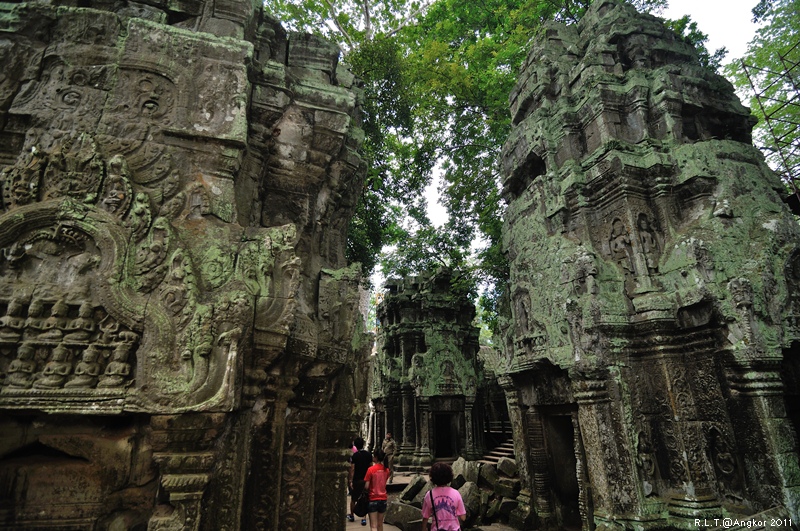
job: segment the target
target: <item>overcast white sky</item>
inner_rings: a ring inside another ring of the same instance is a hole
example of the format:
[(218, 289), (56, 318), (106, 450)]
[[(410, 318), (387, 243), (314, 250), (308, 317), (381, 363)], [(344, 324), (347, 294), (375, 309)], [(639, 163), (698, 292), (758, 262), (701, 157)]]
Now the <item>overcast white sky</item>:
[(690, 15), (693, 21), (697, 22), (699, 30), (709, 35), (707, 47), (712, 53), (717, 49), (724, 46), (729, 50), (725, 62), (742, 56), (745, 52), (747, 43), (752, 39), (756, 26), (751, 22), (752, 18), (751, 9), (757, 4), (757, 0), (669, 0), (669, 7), (663, 14), (664, 18), (676, 19), (686, 14)]

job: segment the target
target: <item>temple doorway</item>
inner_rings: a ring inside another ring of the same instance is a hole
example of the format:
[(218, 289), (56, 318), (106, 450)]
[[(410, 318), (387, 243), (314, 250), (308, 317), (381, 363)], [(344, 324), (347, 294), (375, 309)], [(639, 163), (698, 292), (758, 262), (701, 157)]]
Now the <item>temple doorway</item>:
[(800, 436), (800, 341), (793, 341), (788, 349), (783, 349), (783, 360), (780, 372), (785, 391), (784, 394), (785, 407), (787, 416), (795, 432), (795, 437)]
[(452, 413), (436, 413), (434, 416), (434, 458), (446, 458), (458, 455), (458, 419), (456, 414)]
[(581, 517), (579, 507), (580, 488), (577, 476), (577, 466), (574, 431), (571, 413), (543, 415), (546, 438), (546, 442), (550, 456), (552, 487), (559, 522), (562, 529), (573, 530), (581, 530)]

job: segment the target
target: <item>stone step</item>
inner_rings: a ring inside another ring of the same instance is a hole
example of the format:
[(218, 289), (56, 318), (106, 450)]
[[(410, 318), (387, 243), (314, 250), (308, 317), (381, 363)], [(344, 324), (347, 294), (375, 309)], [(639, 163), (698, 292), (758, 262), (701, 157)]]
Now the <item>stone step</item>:
[(506, 457), (510, 459), (515, 459), (515, 455), (513, 441), (506, 441), (493, 449), (482, 457), (479, 462), (486, 464), (491, 464), (496, 465), (502, 457)]

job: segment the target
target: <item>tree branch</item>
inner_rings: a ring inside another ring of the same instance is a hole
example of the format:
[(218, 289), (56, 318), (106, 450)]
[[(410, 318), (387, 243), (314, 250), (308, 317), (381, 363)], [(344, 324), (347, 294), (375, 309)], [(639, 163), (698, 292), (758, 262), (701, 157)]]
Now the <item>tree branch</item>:
[(331, 0), (324, 0), (329, 9), (331, 16), (331, 18), (339, 32), (340, 32), (351, 48), (354, 46), (354, 41), (338, 20), (336, 11), (333, 4)]
[(386, 33), (386, 37), (391, 37), (412, 23), (415, 18), (425, 9), (428, 7), (428, 3), (422, 3), (419, 8), (410, 13), (405, 19), (403, 23), (399, 24), (399, 26), (393, 30)]
[(371, 24), (371, 16), (369, 6), (369, 0), (363, 0), (364, 11), (366, 40), (371, 41), (373, 36), (373, 32)]

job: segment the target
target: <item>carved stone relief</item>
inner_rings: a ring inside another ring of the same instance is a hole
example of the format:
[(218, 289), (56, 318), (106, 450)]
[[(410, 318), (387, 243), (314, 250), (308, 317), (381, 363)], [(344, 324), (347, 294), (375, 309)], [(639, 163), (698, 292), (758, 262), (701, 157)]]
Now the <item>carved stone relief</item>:
[[(764, 166), (751, 140), (752, 119), (727, 81), (699, 65), (695, 51), (652, 17), (640, 14), (621, 1), (595, 1), (579, 23), (569, 26), (555, 25), (535, 40), (511, 98), (513, 129), (503, 149), (504, 193), (508, 202), (503, 238), (510, 261), (510, 321), (502, 339), (508, 370), (530, 408), (575, 408), (592, 498), (593, 524), (604, 529), (689, 528), (696, 518), (753, 513), (775, 504), (797, 512), (797, 443), (764, 426), (790, 426), (785, 410), (771, 407), (784, 399), (775, 386), (775, 363), (796, 350), (794, 252), (800, 232), (775, 191), (782, 186)], [(553, 485), (539, 484), (540, 516), (566, 511), (571, 501), (559, 499)], [(572, 396), (537, 391), (555, 389), (562, 373), (568, 373), (574, 389)], [(553, 464), (542, 455), (531, 461), (530, 479), (543, 476)], [(755, 437), (741, 438), (742, 430), (762, 434), (767, 449), (756, 450)], [(542, 344), (529, 348), (535, 330), (545, 330)], [(538, 450), (535, 441), (520, 434), (531, 456)], [(739, 471), (759, 470), (760, 481)]]
[[(4, 526), (35, 529), (306, 529), (322, 519), (313, 500), (322, 487), (340, 482), (344, 473), (331, 462), (336, 435), (354, 430), (353, 399), (364, 400), (365, 386), (351, 383), (354, 367), (365, 362), (369, 348), (357, 315), (359, 274), (357, 267), (345, 268), (344, 234), (362, 184), (364, 165), (357, 152), (359, 97), (353, 76), (338, 66), (338, 48), (314, 37), (290, 36), (258, 6), (235, 2), (135, 5), (89, 2), (73, 8), (26, 1), (7, 6), (10, 23), (0, 28), (5, 69), (0, 78), (0, 410), (9, 420), (0, 439), (0, 486)], [(73, 423), (89, 447), (114, 447), (105, 434), (125, 425), (118, 449), (91, 455), (75, 487), (32, 481), (26, 490), (18, 478), (40, 476), (41, 462), (58, 453), (54, 473), (67, 477), (85, 456), (67, 445)], [(130, 474), (107, 462), (111, 454), (139, 468)], [(241, 468), (249, 459), (268, 481), (246, 477)], [(302, 198), (303, 213), (280, 199), (285, 193)], [(20, 509), (47, 507), (61, 493), (63, 500), (40, 514)], [(303, 448), (285, 442), (305, 432)], [(299, 418), (282, 418), (288, 407), (304, 413)], [(326, 457), (308, 461), (320, 444)], [(330, 399), (340, 384), (347, 399)], [(70, 488), (83, 492), (71, 501)]]

